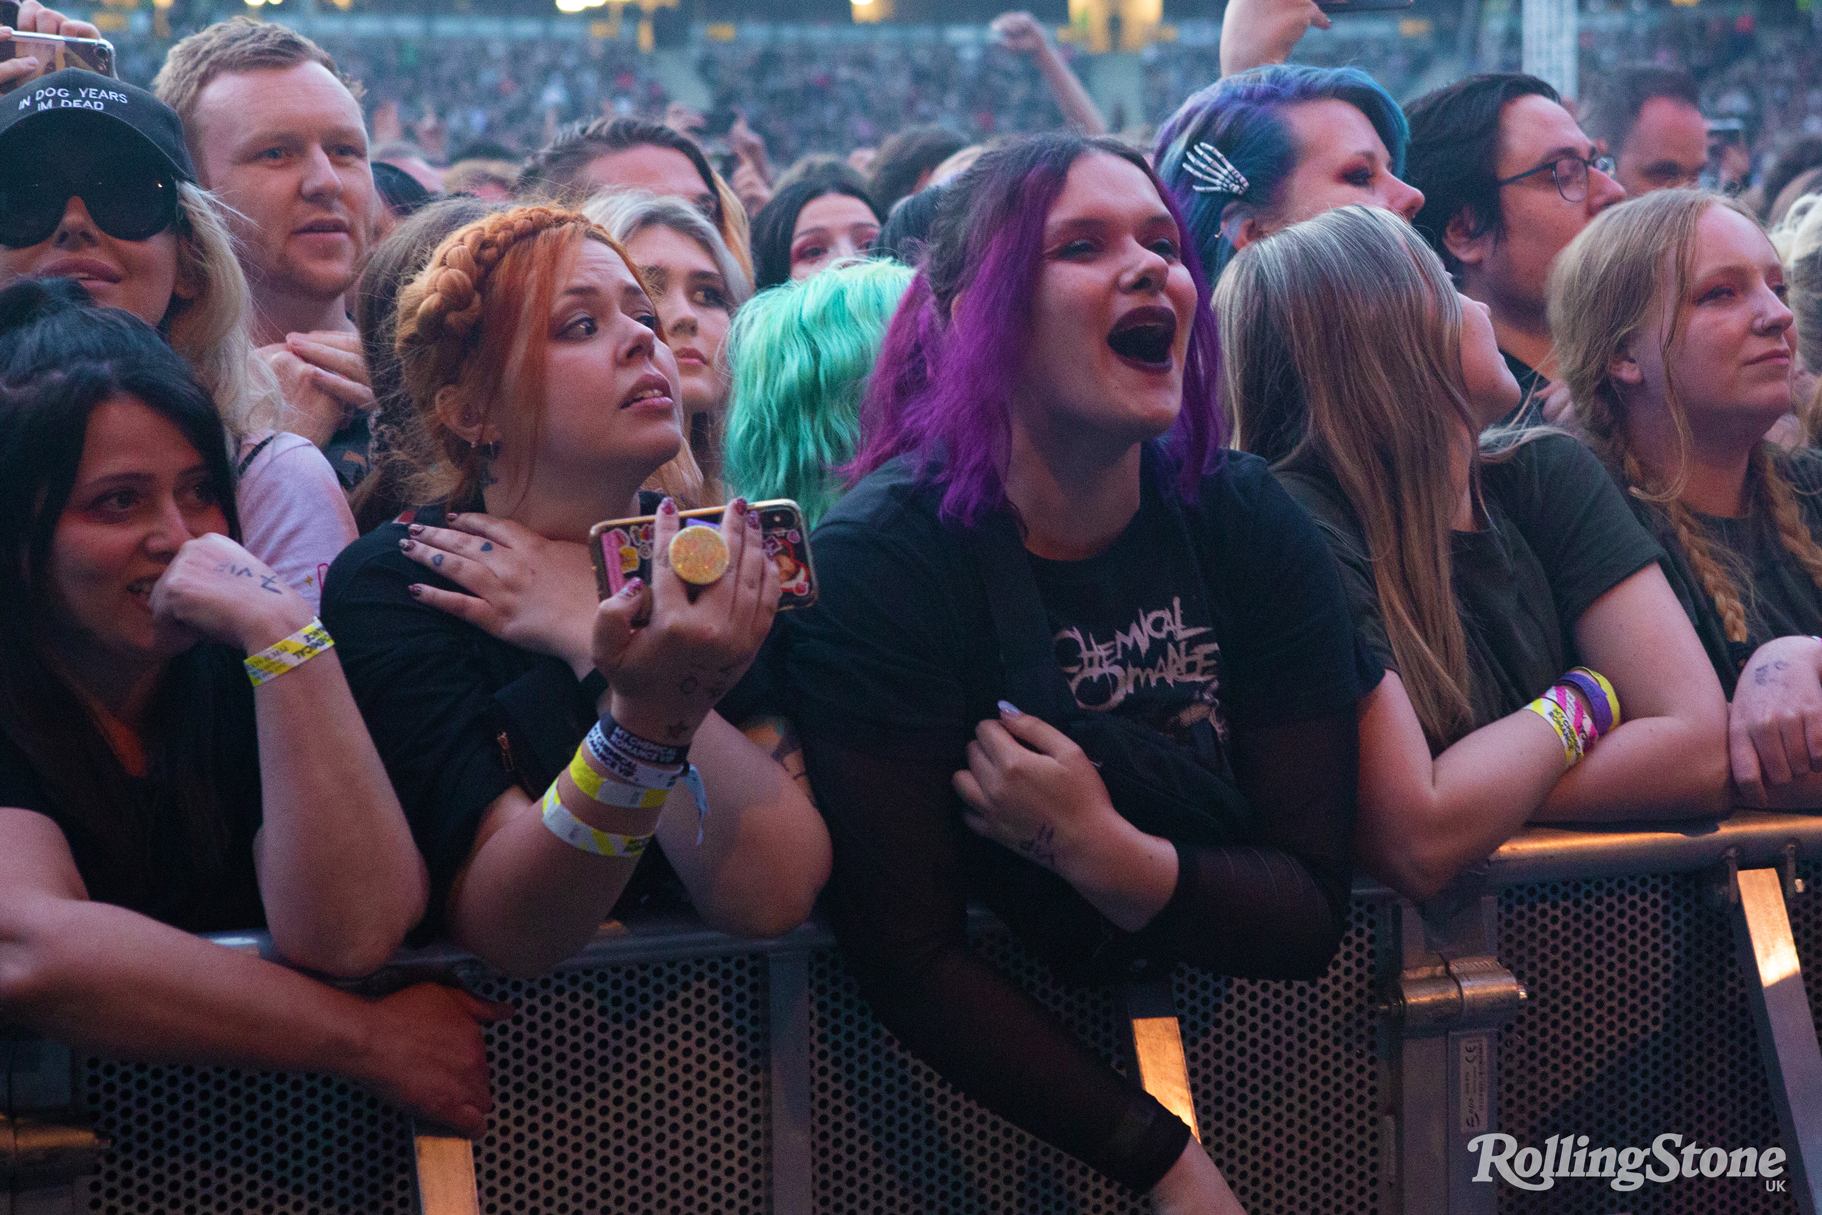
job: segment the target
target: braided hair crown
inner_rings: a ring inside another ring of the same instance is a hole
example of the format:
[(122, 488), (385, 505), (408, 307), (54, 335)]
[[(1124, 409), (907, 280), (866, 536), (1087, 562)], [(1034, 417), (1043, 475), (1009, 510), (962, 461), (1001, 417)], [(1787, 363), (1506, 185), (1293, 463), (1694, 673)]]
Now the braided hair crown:
[[(503, 366), (492, 359), (483, 367), (474, 358), (485, 346), (483, 318), (493, 276), (514, 248), (548, 234), (572, 234), (605, 244), (632, 268), (634, 260), (608, 232), (577, 211), (548, 206), (528, 206), (491, 214), (455, 230), (437, 247), (424, 269), (398, 293), (396, 343), (403, 385), (412, 403), (414, 417), (405, 425), (411, 493), (421, 502), (465, 498), (479, 486), (483, 473), (477, 447), (459, 436), (438, 418), (437, 398), (443, 389), (470, 381), (474, 404), (484, 415), (494, 409)], [(527, 339), (517, 333), (500, 332), (495, 338), (519, 352)], [(499, 314), (493, 326), (516, 329), (518, 316)]]

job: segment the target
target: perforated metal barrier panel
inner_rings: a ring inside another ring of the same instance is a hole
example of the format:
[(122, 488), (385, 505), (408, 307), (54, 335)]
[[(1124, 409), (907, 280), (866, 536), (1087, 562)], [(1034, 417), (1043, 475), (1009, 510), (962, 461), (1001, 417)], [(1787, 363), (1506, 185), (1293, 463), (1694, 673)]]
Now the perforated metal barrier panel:
[[(489, 1135), (475, 1149), (482, 1210), (497, 1213), (768, 1211), (771, 1084), (767, 958), (740, 953), (567, 971), (532, 982), (496, 981), (481, 994), (517, 1001), (521, 1015), (488, 1031), (496, 1104)], [(1562, 1133), (1588, 1134), (1595, 1145), (1649, 1145), (1656, 1134), (1677, 1130), (1706, 1145), (1771, 1147), (1778, 1137), (1724, 913), (1706, 904), (1700, 878), (1650, 876), (1514, 887), (1502, 897), (1500, 957), (1532, 991), (1527, 1011), (1501, 1035), (1500, 1125), (1525, 1145)], [(1379, 1215), (1386, 1162), (1384, 1041), (1374, 997), (1397, 955), (1387, 915), (1359, 900), (1340, 956), (1320, 983), (1237, 982), (1179, 969), (1174, 981), (1197, 1112), (1211, 1152), (1253, 1214)], [(198, 1215), (404, 1215), (413, 1209), (409, 1128), (402, 1118), (340, 1081), (207, 1069), (128, 1066), (91, 1059), (80, 1064), (79, 1093), (115, 1143), (98, 1176), (81, 1184), (79, 1211)], [(837, 952), (818, 948), (809, 958), (809, 1095), (813, 1209), (833, 1215), (879, 1212), (1138, 1212), (1144, 1204), (963, 1098), (897, 1044), (866, 1008)], [(1793, 1201), (1746, 1180), (1690, 1181), (1617, 1194), (1603, 1182), (1563, 1180), (1543, 1195), (1496, 1186), (1502, 1214), (1794, 1213)], [(1110, 993), (1061, 988), (1001, 933), (987, 933), (980, 946), (1107, 1058), (1120, 1059), (1122, 1030)], [(1813, 1006), (1822, 1008), (1822, 892), (1789, 903)], [(1805, 867), (1813, 890), (1822, 866)]]
[[(1678, 1155), (1690, 1144), (1731, 1149), (1782, 1146), (1727, 917), (1708, 898), (1712, 878), (1684, 873), (1516, 886), (1502, 892), (1499, 956), (1532, 993), (1524, 1014), (1501, 1032), (1500, 1128), (1522, 1144), (1544, 1148), (1550, 1135), (1588, 1135), (1590, 1147), (1652, 1147), (1659, 1134), (1681, 1133), (1683, 1142), (1664, 1146)], [(1722, 1177), (1643, 1182), (1631, 1190), (1614, 1190), (1608, 1180), (1559, 1178), (1547, 1193), (1497, 1185), (1501, 1215), (1672, 1215), (1795, 1215), (1795, 1195), (1768, 1189), (1760, 1178)], [(1822, 865), (1799, 866), (1810, 890), (1787, 901), (1812, 1010), (1822, 1006)], [(1669, 1171), (1653, 1156), (1640, 1170)]]

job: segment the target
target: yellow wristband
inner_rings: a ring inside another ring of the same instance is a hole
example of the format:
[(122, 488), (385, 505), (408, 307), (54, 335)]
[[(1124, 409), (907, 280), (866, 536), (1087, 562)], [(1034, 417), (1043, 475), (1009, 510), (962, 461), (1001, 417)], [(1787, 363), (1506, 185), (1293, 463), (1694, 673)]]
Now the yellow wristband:
[(568, 769), (570, 777), (582, 795), (601, 804), (623, 808), (644, 809), (657, 809), (663, 807), (669, 795), (669, 789), (648, 789), (611, 780), (596, 771), (586, 760), (586, 747), (579, 747)]
[(318, 617), (293, 634), (244, 660), (244, 665), (252, 685), (257, 687), (333, 647), (334, 643)]
[(546, 828), (564, 842), (577, 849), (597, 856), (635, 858), (642, 854), (652, 839), (652, 834), (629, 836), (598, 830), (580, 821), (563, 804), (555, 781), (542, 798), (542, 821)]
[(1557, 734), (1565, 754), (1565, 770), (1573, 767), (1583, 756), (1579, 738), (1576, 734), (1572, 724), (1560, 706), (1547, 698), (1541, 697), (1529, 704), (1527, 708), (1546, 720)]

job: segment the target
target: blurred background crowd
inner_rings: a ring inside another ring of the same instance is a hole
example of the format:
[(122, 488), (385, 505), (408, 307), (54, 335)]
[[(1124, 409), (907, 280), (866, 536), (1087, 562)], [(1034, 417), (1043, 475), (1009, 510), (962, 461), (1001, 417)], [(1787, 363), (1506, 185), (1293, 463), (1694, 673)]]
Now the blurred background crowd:
[[(996, 135), (1054, 128), (1062, 119), (1032, 55), (1009, 48), (980, 22), (855, 22), (862, 9), (844, 2), (826, 22), (814, 8), (792, 10), (798, 20), (752, 21), (763, 6), (741, 5), (742, 21), (718, 21), (706, 0), (697, 10), (611, 5), (568, 16), (539, 6), (490, 8), (488, 16), (412, 11), (407, 0), (351, 0), (352, 10), (285, 0), (285, 7), (176, 0), (166, 8), (99, 8), (94, 12), (120, 50), (123, 79), (146, 84), (171, 41), (235, 11), (250, 11), (297, 26), (323, 44), (366, 89), (364, 102), (381, 143), (394, 131), (445, 156), (480, 142), (502, 157), (537, 149), (563, 122), (604, 115), (662, 118), (675, 102), (705, 114), (738, 110), (780, 167), (808, 153), (849, 154), (908, 126), (943, 125), (971, 142)], [(1736, 126), (1757, 170), (1805, 135), (1822, 135), (1822, 54), (1808, 5), (1596, 0), (1580, 13), (1580, 75), (1588, 81), (1618, 63), (1646, 61), (1688, 69), (1702, 86), (1705, 113)], [(1402, 101), (1473, 70), (1518, 70), (1522, 59), (1518, 6), (1507, 0), (1418, 0), (1411, 8), (1347, 16), (1301, 40), (1294, 61), (1363, 67)], [(1113, 128), (1141, 141), (1191, 93), (1215, 79), (1221, 8), (1203, 2), (1124, 43), (1125, 49), (1094, 55), (1067, 11), (1035, 13), (1059, 31), (1058, 50), (1084, 80)]]

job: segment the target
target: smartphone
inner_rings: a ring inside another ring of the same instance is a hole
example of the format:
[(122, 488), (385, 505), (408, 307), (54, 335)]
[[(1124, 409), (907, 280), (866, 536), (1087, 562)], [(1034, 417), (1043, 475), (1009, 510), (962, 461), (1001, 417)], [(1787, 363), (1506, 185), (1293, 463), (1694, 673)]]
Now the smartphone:
[(1331, 15), (1345, 15), (1349, 13), (1378, 12), (1413, 8), (1416, 0), (1318, 0), (1318, 7), (1325, 13)]
[(117, 79), (115, 48), (104, 39), (82, 39), (36, 33), (21, 34), (0, 41), (0, 62), (31, 56), (39, 60), (40, 67), (33, 76), (16, 79), (0, 86), (0, 94), (10, 92), (44, 75), (68, 68), (79, 68)]
[[(752, 503), (748, 508), (758, 514), (766, 553), (778, 568), (781, 586), (780, 611), (808, 607), (817, 599), (817, 585), (801, 509), (793, 500), (781, 499)], [(590, 531), (590, 550), (596, 568), (599, 596), (604, 599), (618, 592), (635, 575), (650, 584), (651, 576), (655, 515), (597, 523)], [(682, 526), (718, 526), (725, 508), (719, 506), (680, 512)]]

